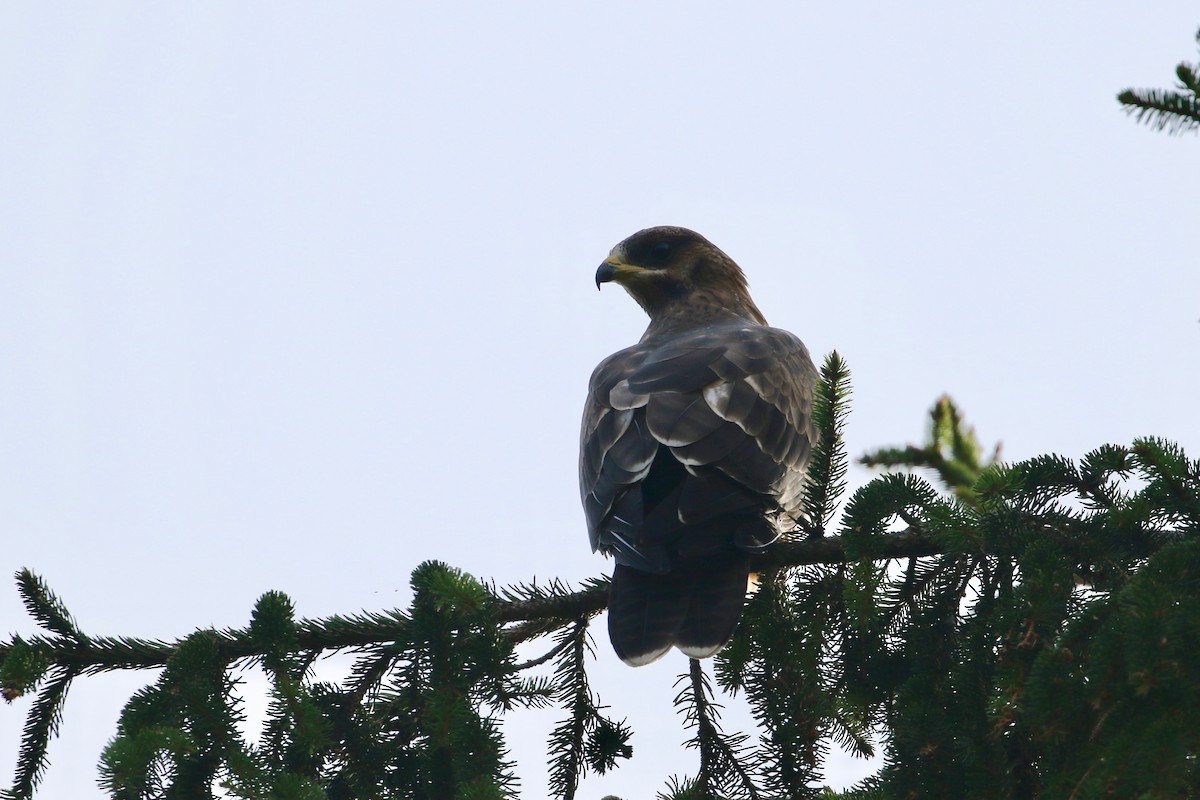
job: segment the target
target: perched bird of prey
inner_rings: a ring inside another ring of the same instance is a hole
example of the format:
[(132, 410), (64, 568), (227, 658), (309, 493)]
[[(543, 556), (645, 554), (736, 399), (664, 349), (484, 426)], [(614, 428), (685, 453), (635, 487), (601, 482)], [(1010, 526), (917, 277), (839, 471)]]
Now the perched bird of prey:
[(592, 547), (616, 558), (608, 607), (610, 639), (618, 656), (633, 667), (654, 662), (674, 646), (695, 659), (713, 655), (728, 643), (741, 615), (747, 589), (750, 555), (767, 547), (784, 530), (791, 530), (803, 495), (805, 466), (815, 437), (810, 414), (817, 373), (804, 344), (790, 332), (770, 327), (750, 296), (743, 272), (731, 258), (697, 233), (675, 226), (642, 230), (618, 244), (596, 272), (597, 287), (608, 281), (622, 285), (650, 316), (650, 324), (638, 343), (603, 360), (592, 374), (582, 422), (580, 468), (581, 493)]

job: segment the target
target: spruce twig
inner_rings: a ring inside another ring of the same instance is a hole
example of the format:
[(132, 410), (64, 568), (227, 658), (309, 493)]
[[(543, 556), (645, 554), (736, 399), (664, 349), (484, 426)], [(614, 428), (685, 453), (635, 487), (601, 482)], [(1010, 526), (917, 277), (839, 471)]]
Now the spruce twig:
[(985, 462), (982, 456), (982, 450), (973, 428), (967, 427), (959, 410), (950, 398), (944, 394), (930, 411), (929, 443), (921, 446), (911, 445), (901, 448), (883, 448), (863, 455), (859, 460), (862, 465), (874, 468), (902, 467), (907, 468), (927, 468), (933, 470), (941, 481), (964, 503), (974, 503), (976, 499), (974, 487), (985, 467), (998, 463), (999, 444)]
[(587, 679), (584, 661), (588, 652), (586, 620), (580, 618), (575, 625), (559, 634), (557, 643), (562, 645), (556, 668), (556, 681), (560, 687), (560, 698), (570, 715), (555, 728), (549, 740), (549, 749), (551, 768), (549, 786), (553, 794), (566, 800), (573, 800), (585, 767), (584, 755), (585, 737), (595, 711)]
[[(1200, 130), (1200, 66), (1182, 62), (1176, 68), (1177, 85), (1174, 90), (1142, 89), (1127, 89), (1118, 94), (1117, 99), (1127, 113), (1140, 123), (1144, 123), (1160, 131), (1164, 129), (1171, 135)], [(1200, 29), (1194, 38), (1200, 46)]]
[(41, 688), (26, 718), (11, 796), (16, 800), (26, 800), (31, 797), (49, 764), (47, 753), (50, 740), (56, 736), (62, 721), (62, 709), (70, 684), (75, 676), (70, 670), (54, 669)]
[(720, 726), (720, 706), (712, 702), (712, 688), (700, 662), (696, 659), (689, 659), (689, 671), (678, 678), (676, 687), (683, 685), (675, 699), (675, 705), (683, 710), (686, 726), (694, 729), (696, 734), (685, 744), (700, 751), (700, 765), (698, 774), (690, 784), (691, 791), (700, 792), (703, 796), (724, 797), (739, 796), (757, 800), (760, 796), (751, 774), (751, 767), (745, 764), (748, 747), (745, 734), (725, 735)]
[(60, 636), (76, 640), (84, 639), (75, 621), (60, 599), (54, 594), (43, 580), (28, 569), (20, 569), (16, 575), (18, 589), (28, 613), (43, 627)]
[(823, 536), (827, 526), (832, 519), (839, 499), (845, 489), (848, 463), (843, 437), (846, 419), (849, 413), (849, 398), (851, 393), (848, 367), (835, 350), (827, 356), (822, 369), (813, 409), (813, 422), (818, 434), (807, 472), (807, 489), (803, 504), (803, 523), (811, 536)]

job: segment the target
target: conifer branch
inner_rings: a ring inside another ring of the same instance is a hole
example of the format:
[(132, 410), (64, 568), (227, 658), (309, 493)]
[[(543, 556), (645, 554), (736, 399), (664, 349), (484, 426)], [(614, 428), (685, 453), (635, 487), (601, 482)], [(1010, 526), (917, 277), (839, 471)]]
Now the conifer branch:
[(1146, 438), (1134, 441), (1131, 452), (1148, 480), (1165, 495), (1163, 505), (1177, 508), (1181, 518), (1189, 521), (1192, 529), (1200, 529), (1200, 500), (1195, 491), (1195, 486), (1200, 480), (1200, 462), (1190, 462), (1176, 445), (1157, 439)]
[[(1166, 130), (1171, 135), (1194, 131), (1200, 132), (1200, 70), (1200, 66), (1182, 62), (1176, 68), (1177, 85), (1174, 90), (1142, 89), (1127, 89), (1118, 94), (1117, 99), (1127, 113), (1140, 123), (1144, 122), (1157, 130)], [(1200, 45), (1200, 29), (1196, 35), (1196, 42)]]
[(617, 722), (604, 716), (589, 685), (585, 662), (592, 653), (588, 638), (586, 618), (580, 618), (574, 625), (558, 633), (558, 644), (564, 644), (556, 658), (554, 698), (568, 711), (569, 716), (555, 727), (549, 739), (550, 771), (549, 785), (552, 794), (565, 800), (573, 800), (580, 780), (589, 769), (602, 774), (616, 767), (618, 759), (627, 759), (633, 755), (629, 740), (632, 733), (624, 722)]
[(837, 352), (833, 351), (827, 357), (823, 365), (813, 407), (813, 422), (818, 434), (807, 471), (808, 489), (804, 495), (802, 524), (810, 535), (823, 536), (834, 514), (838, 500), (846, 488), (845, 476), (848, 470), (848, 462), (843, 437), (845, 423), (849, 413), (849, 398), (851, 393), (848, 368)]
[(379, 690), (381, 683), (392, 667), (400, 654), (394, 647), (384, 646), (373, 648), (359, 658), (353, 667), (350, 679), (346, 687), (346, 696), (356, 703), (362, 702), (368, 695)]
[(19, 592), (28, 613), (43, 627), (60, 636), (79, 640), (82, 636), (75, 621), (62, 602), (49, 588), (43, 580), (28, 569), (20, 569), (16, 576)]
[(572, 644), (572, 640), (568, 638), (560, 641), (549, 650), (541, 656), (530, 659), (515, 665), (511, 671), (518, 672), (539, 666), (555, 658), (564, 650)]
[(999, 445), (986, 462), (982, 457), (982, 450), (973, 428), (966, 427), (961, 413), (950, 398), (943, 395), (930, 412), (929, 441), (923, 445), (911, 445), (901, 448), (883, 448), (863, 455), (859, 460), (860, 464), (874, 468), (908, 467), (932, 469), (939, 479), (963, 502), (971, 503), (975, 500), (974, 487), (986, 467), (998, 462)]
[(549, 740), (551, 762), (550, 785), (551, 792), (564, 800), (573, 800), (579, 781), (585, 770), (584, 752), (586, 732), (596, 712), (587, 680), (585, 662), (588, 647), (586, 619), (581, 618), (575, 625), (559, 634), (560, 654), (556, 668), (556, 679), (560, 686), (559, 699), (568, 710), (570, 716), (556, 727)]
[(42, 687), (26, 718), (11, 796), (17, 800), (30, 798), (49, 764), (47, 753), (49, 742), (56, 736), (62, 720), (62, 709), (68, 689), (75, 675), (68, 670), (56, 669)]
[(1121, 92), (1117, 97), (1118, 101), (1124, 106), (1127, 113), (1140, 123), (1144, 123), (1159, 131), (1165, 130), (1170, 135), (1181, 134), (1200, 129), (1200, 96), (1188, 96), (1180, 92), (1166, 90), (1146, 89), (1136, 90), (1131, 89)]
[(700, 755), (699, 773), (689, 784), (691, 792), (699, 792), (702, 797), (729, 797), (738, 796), (758, 800), (760, 795), (750, 773), (751, 767), (743, 763), (747, 757), (747, 737), (743, 734), (728, 736), (721, 732), (719, 706), (712, 702), (712, 688), (698, 659), (689, 659), (689, 671), (678, 678), (676, 686), (683, 685), (675, 699), (675, 705), (683, 710), (686, 726), (695, 729), (695, 735), (687, 742), (687, 746), (698, 750)]
[[(78, 641), (73, 638), (36, 636), (23, 640), (27, 646), (36, 646), (52, 664), (84, 674), (127, 669), (150, 669), (163, 667), (177, 651), (179, 643), (124, 637), (95, 636)], [(505, 629), (506, 638), (516, 643), (542, 635), (548, 620), (590, 617), (603, 611), (607, 604), (608, 577), (587, 580), (583, 588), (573, 591), (564, 587), (535, 599), (494, 600), (494, 615), (499, 623), (520, 623)], [(318, 651), (349, 649), (406, 642), (411, 634), (411, 623), (405, 611), (395, 611), (297, 621), (292, 641), (297, 650)], [(758, 572), (793, 566), (845, 563), (854, 559), (841, 535), (815, 539), (778, 541), (768, 552), (754, 555), (751, 567)], [(878, 548), (877, 557), (885, 560), (941, 554), (945, 548), (918, 531), (904, 531), (888, 535)], [(248, 629), (209, 632), (217, 652), (227, 661), (262, 657), (268, 650)], [(0, 661), (6, 660), (16, 643), (16, 639), (0, 643)]]

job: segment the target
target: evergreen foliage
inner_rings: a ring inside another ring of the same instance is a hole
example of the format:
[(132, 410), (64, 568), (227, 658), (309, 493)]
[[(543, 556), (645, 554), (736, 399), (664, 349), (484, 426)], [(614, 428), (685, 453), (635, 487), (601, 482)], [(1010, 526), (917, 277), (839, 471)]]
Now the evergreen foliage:
[(586, 667), (587, 657), (593, 654), (588, 635), (587, 617), (581, 617), (555, 635), (556, 645), (551, 652), (555, 657), (555, 669), (552, 692), (555, 700), (570, 714), (554, 729), (549, 742), (550, 770), (550, 787), (555, 796), (571, 800), (575, 795), (579, 781), (589, 767), (600, 774), (616, 767), (619, 759), (631, 757), (630, 731), (624, 722), (615, 722), (602, 715), (589, 685)]
[[(1142, 89), (1127, 89), (1121, 92), (1117, 98), (1127, 112), (1139, 122), (1144, 122), (1158, 130), (1166, 129), (1169, 134), (1200, 130), (1200, 65), (1183, 62), (1176, 67), (1177, 84), (1174, 90)], [(1196, 42), (1200, 46), (1200, 29), (1196, 35)]]
[[(1010, 465), (983, 458), (978, 441), (948, 397), (934, 405), (927, 444), (872, 452), (864, 463), (907, 468), (872, 480), (847, 500), (832, 536), (821, 535), (835, 518), (848, 464), (840, 436), (848, 408), (848, 371), (835, 353), (825, 361), (817, 411), (819, 432), (806, 524), (754, 563), (761, 579), (733, 643), (715, 659), (713, 676), (692, 660), (674, 699), (699, 760), (695, 775), (667, 780), (661, 798), (958, 798), (1187, 797), (1199, 792), (1200, 724), (1192, 711), (1200, 703), (1200, 468), (1176, 447), (1158, 438), (1101, 447), (1077, 461), (1050, 455)], [(72, 680), (106, 670), (163, 668), (158, 680), (130, 698), (100, 764), (100, 784), (114, 798), (507, 798), (519, 794), (497, 722), (520, 708), (555, 705), (563, 715), (549, 742), (550, 785), (555, 797), (574, 798), (582, 775), (614, 769), (632, 756), (633, 730), (605, 713), (589, 681), (590, 623), (605, 604), (607, 581), (598, 578), (575, 591), (559, 583), (494, 588), (442, 563), (426, 562), (411, 576), (414, 599), (409, 610), (297, 621), (289, 597), (274, 591), (262, 595), (245, 630), (200, 630), (176, 643), (87, 636), (43, 580), (25, 569), (16, 576), (25, 607), (46, 633), (0, 643), (0, 680), (7, 700), (31, 694), (17, 772), (6, 798), (32, 798)], [(823, 788), (825, 756), (833, 743), (863, 756), (882, 750), (882, 769), (861, 785), (840, 794)], [(249, 736), (236, 689), (246, 667), (260, 668), (270, 682), (269, 713), (258, 736)], [(713, 679), (723, 694), (743, 695), (759, 725), (756, 734), (723, 731)], [(337, 650), (356, 653), (355, 669), (338, 685), (314, 681), (311, 666), (320, 655)], [(543, 655), (518, 663), (513, 650), (521, 642), (544, 643)], [(933, 484), (907, 469), (929, 470)]]

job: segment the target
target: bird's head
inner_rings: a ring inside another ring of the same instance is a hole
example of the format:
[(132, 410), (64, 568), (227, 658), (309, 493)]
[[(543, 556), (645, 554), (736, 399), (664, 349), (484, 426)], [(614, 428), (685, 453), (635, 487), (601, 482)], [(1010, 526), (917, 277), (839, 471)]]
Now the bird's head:
[(763, 323), (761, 314), (751, 300), (744, 274), (732, 259), (701, 235), (682, 227), (662, 226), (639, 231), (616, 245), (595, 273), (597, 287), (606, 282), (618, 283), (655, 319), (681, 307), (699, 310), (707, 306), (720, 307)]

